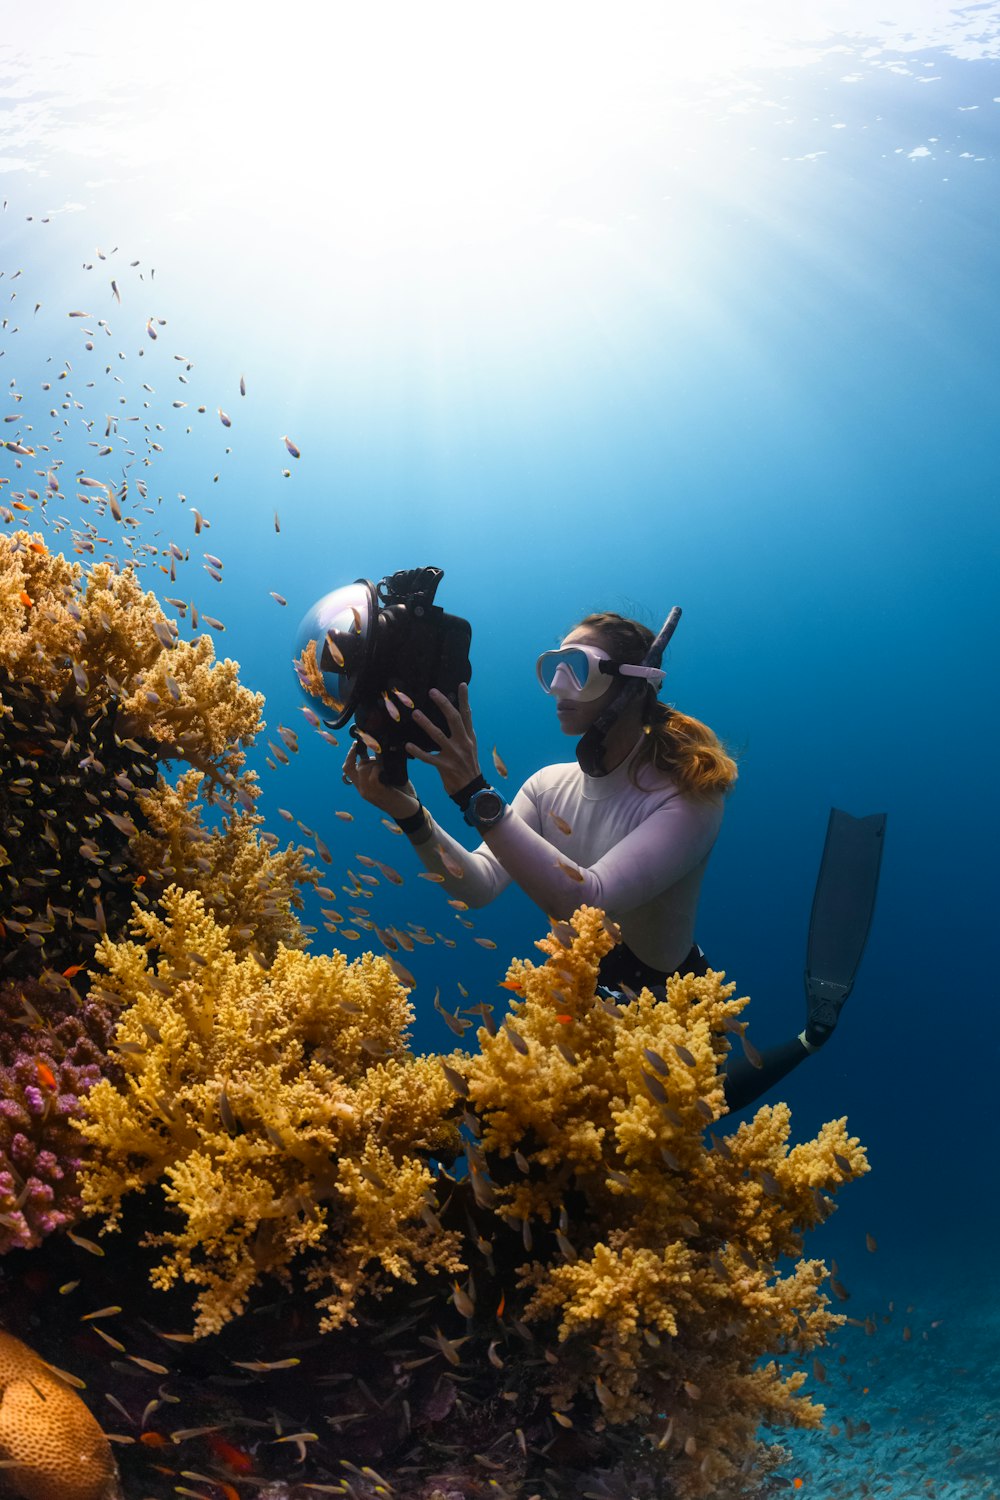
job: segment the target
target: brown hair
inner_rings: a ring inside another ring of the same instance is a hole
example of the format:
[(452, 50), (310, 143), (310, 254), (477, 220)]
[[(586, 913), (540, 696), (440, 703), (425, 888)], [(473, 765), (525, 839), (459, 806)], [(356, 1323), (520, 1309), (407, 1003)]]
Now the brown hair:
[[(736, 762), (711, 728), (702, 722), (658, 701), (654, 684), (646, 683), (643, 689), (642, 716), (647, 738), (630, 765), (629, 775), (633, 785), (640, 786), (638, 774), (643, 766), (650, 765), (675, 781), (682, 792), (692, 797), (707, 797), (730, 792), (738, 776)], [(576, 628), (586, 628), (599, 633), (611, 658), (619, 664), (640, 664), (654, 639), (652, 631), (637, 621), (612, 612), (599, 612), (585, 616)]]

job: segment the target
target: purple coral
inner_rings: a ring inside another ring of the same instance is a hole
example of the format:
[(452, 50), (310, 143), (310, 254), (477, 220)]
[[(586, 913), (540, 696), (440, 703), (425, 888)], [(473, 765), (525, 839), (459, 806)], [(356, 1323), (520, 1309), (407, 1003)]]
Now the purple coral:
[(33, 1248), (46, 1236), (79, 1218), (82, 1209), (76, 1185), (83, 1141), (68, 1122), (81, 1113), (83, 1096), (103, 1076), (113, 1070), (106, 1053), (113, 1020), (110, 1009), (94, 1000), (82, 1002), (68, 984), (46, 987), (39, 983), (7, 981), (0, 985), (0, 1253), (11, 1248)]

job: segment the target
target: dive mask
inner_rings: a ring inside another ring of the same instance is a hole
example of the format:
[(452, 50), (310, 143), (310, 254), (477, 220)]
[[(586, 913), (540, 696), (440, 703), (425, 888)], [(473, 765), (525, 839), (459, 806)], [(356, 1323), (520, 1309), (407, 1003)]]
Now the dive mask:
[(544, 652), (538, 659), (536, 666), (537, 676), (544, 691), (551, 695), (568, 697), (580, 702), (592, 701), (604, 694), (609, 685), (608, 678), (619, 677), (639, 678), (651, 682), (657, 689), (666, 675), (661, 669), (644, 665), (622, 664), (612, 661), (607, 652), (593, 646), (580, 644)]

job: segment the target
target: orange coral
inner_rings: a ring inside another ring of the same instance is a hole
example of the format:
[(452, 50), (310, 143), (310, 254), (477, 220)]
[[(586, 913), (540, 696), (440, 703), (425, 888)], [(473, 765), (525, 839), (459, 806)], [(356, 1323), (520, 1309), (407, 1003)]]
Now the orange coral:
[[(543, 967), (516, 960), (507, 974), (522, 996), (495, 1035), (480, 1031), (480, 1054), (465, 1060), (463, 1092), (480, 1121), (480, 1144), (466, 1154), (497, 1175), (496, 1211), (538, 1249), (518, 1270), (524, 1324), (556, 1335), (545, 1380), (538, 1385), (562, 1424), (573, 1424), (572, 1411), (596, 1433), (615, 1426), (651, 1444), (669, 1465), (673, 1495), (698, 1500), (738, 1481), (747, 1462), (766, 1469), (769, 1459), (754, 1437), (759, 1425), (817, 1426), (824, 1410), (799, 1393), (806, 1375), (776, 1362), (757, 1364), (770, 1351), (812, 1349), (843, 1321), (820, 1290), (827, 1271), (821, 1261), (801, 1259), (803, 1233), (828, 1215), (836, 1188), (869, 1170), (863, 1150), (842, 1119), (826, 1124), (814, 1140), (789, 1147), (790, 1112), (784, 1103), (763, 1107), (723, 1141), (708, 1132), (725, 1113), (722, 1070), (731, 1026), (746, 1003), (720, 973), (671, 979), (661, 1000), (645, 989), (627, 1005), (601, 999), (595, 992), (598, 964), (613, 941), (600, 911), (584, 906), (536, 945), (548, 958)], [(513, 1157), (516, 1173), (497, 1165)]]
[[(270, 960), (279, 944), (304, 947), (307, 934), (291, 916), (303, 904), (297, 886), (315, 879), (299, 849), (273, 853), (273, 841), (259, 836), (254, 804), (259, 790), (256, 777), (245, 769), (244, 751), (261, 727), (262, 696), (239, 685), (237, 663), (217, 660), (208, 636), (186, 643), (153, 594), (143, 592), (133, 570), (100, 563), (85, 571), (20, 534), (0, 536), (0, 967), (6, 977), (34, 976), (40, 968), (63, 970), (87, 964), (95, 935), (120, 931), (134, 898), (144, 904), (170, 881), (201, 890), (211, 904), (224, 907), (235, 936)], [(211, 804), (219, 796), (233, 812), (214, 833), (201, 826), (195, 799)], [(163, 761), (184, 760), (198, 768), (172, 789), (158, 774)], [(35, 601), (30, 610), (18, 600), (23, 592)]]
[(269, 1272), (287, 1284), (291, 1262), (318, 1247), (322, 1253), (307, 1274), (328, 1328), (352, 1321), (359, 1295), (416, 1279), (416, 1268), (453, 1274), (465, 1269), (458, 1233), (440, 1234), (422, 1216), (435, 1177), (429, 1157), (457, 1152), (459, 1140), (449, 1113), (453, 1095), (436, 1059), (412, 1056), (404, 1034), (414, 1012), (388, 963), (368, 953), (351, 965), (342, 954), (316, 958), (280, 946), (268, 969), (231, 942), (229, 926), (220, 925), (199, 894), (169, 887), (157, 912), (134, 912), (132, 942), (102, 942), (95, 955), (108, 971), (102, 990), (125, 1001), (114, 1045), (121, 1051), (124, 1088), (104, 1079), (90, 1093), (83, 1117), (73, 1123), (93, 1149), (81, 1177), (84, 1206), (117, 1227), (126, 1194), (159, 1184), (178, 1224), (147, 1242), (172, 1247), (151, 1278), (163, 1290), (182, 1280), (199, 1287), (196, 1332), (213, 1333), (241, 1311), (253, 1284)]
[[(231, 950), (241, 955), (251, 951), (270, 963), (280, 946), (299, 949), (306, 947), (313, 928), (304, 928), (293, 913), (304, 908), (301, 888), (318, 883), (319, 871), (308, 863), (308, 851), (298, 845), (279, 850), (261, 832), (264, 819), (253, 810), (236, 810), (225, 815), (214, 829), (206, 828), (202, 814), (208, 800), (202, 771), (186, 771), (171, 785), (162, 780), (136, 798), (147, 827), (130, 844), (132, 859), (151, 879), (146, 892), (155, 898), (169, 883), (198, 893), (228, 927)], [(256, 795), (256, 777), (246, 772), (240, 783)]]

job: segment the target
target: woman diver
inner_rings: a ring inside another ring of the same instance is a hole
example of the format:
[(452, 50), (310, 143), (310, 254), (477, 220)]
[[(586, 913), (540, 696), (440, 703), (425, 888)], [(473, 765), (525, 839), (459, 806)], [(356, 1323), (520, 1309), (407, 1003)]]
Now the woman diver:
[[(607, 992), (664, 988), (668, 975), (707, 972), (708, 962), (693, 938), (701, 882), (722, 821), (724, 798), (737, 780), (737, 767), (710, 727), (659, 702), (662, 650), (681, 612), (675, 609), (657, 638), (642, 624), (614, 613), (588, 614), (563, 640), (558, 650), (542, 653), (536, 668), (542, 688), (554, 697), (561, 730), (578, 740), (576, 761), (542, 768), (526, 781), (509, 806), (482, 774), (466, 685), (459, 686), (457, 706), (435, 689), (430, 693), (446, 729), (417, 710), (412, 721), (437, 749), (406, 744), (407, 755), (436, 767), (446, 791), (484, 842), (472, 853), (447, 834), (425, 810), (411, 782), (392, 787), (381, 780), (379, 759), (356, 741), (344, 763), (343, 776), (365, 800), (394, 819), (428, 870), (440, 875), (446, 888), (475, 908), (486, 905), (513, 881), (551, 918), (568, 918), (582, 903), (600, 908), (619, 925), (623, 939), (602, 961), (598, 983)], [(725, 1094), (731, 1110), (755, 1101), (828, 1038), (848, 995), (870, 920), (884, 823), (833, 813), (810, 928), (810, 950), (819, 935), (828, 973), (807, 975), (808, 1023), (798, 1036), (747, 1061), (729, 1056)], [(845, 925), (845, 884), (854, 887), (867, 875), (868, 900)], [(838, 856), (833, 819), (840, 819), (840, 854), (854, 852), (854, 865)], [(836, 929), (830, 942), (830, 892), (836, 908)]]

